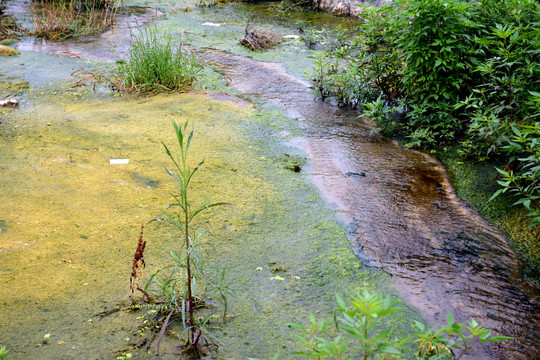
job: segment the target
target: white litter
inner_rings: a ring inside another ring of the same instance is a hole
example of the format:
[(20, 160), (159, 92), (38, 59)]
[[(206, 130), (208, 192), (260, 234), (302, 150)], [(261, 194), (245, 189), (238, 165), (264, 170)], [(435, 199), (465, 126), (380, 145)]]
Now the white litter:
[(282, 37), (285, 39), (299, 39), (299, 36), (297, 35), (286, 35)]
[(206, 22), (201, 25), (203, 26), (209, 26), (218, 27), (222, 25), (220, 24), (208, 22)]
[(127, 164), (129, 163), (129, 159), (109, 159), (110, 164), (112, 165), (116, 165)]

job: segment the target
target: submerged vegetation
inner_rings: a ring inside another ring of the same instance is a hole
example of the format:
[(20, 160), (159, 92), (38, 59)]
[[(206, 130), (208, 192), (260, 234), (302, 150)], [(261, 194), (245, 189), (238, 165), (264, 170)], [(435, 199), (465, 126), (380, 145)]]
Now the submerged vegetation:
[[(476, 342), (490, 342), (513, 339), (509, 337), (497, 336), (491, 336), (491, 331), (480, 325), (472, 318), (468, 324), (462, 323), (456, 323), (453, 316), (448, 312), (446, 325), (437, 330), (427, 327), (422, 323), (414, 321), (418, 330), (413, 336), (405, 337), (394, 336), (392, 329), (384, 324), (389, 315), (401, 310), (399, 300), (389, 295), (385, 296), (375, 292), (371, 292), (364, 288), (363, 292), (357, 292), (353, 299), (348, 304), (338, 296), (334, 317), (334, 321), (318, 320), (311, 314), (311, 323), (306, 326), (299, 324), (291, 324), (297, 331), (296, 337), (303, 348), (295, 353), (311, 357), (334, 359), (338, 360), (396, 358), (410, 358), (411, 347), (415, 349), (413, 358), (417, 360), (442, 360), (461, 359), (463, 355), (473, 347)], [(328, 337), (333, 323), (339, 335), (333, 338)], [(390, 357), (381, 357), (385, 353)]]
[(502, 2), (489, 0), (478, 3), (459, 0), (434, 0), (430, 1), (397, 1), (391, 5), (375, 8), (364, 6), (361, 13), (361, 34), (342, 46), (316, 55), (314, 72), (309, 77), (317, 94), (322, 98), (333, 97), (342, 106), (363, 107), (383, 134), (403, 137), (408, 146), (425, 148), (444, 147), (458, 142), (466, 155), (482, 160), (490, 159), (505, 165), (499, 167), (501, 190), (495, 193), (494, 197), (506, 192), (516, 196), (516, 205), (523, 205), (532, 217), (531, 226), (540, 224), (540, 97), (540, 85), (540, 4), (532, 0), (514, 0)]

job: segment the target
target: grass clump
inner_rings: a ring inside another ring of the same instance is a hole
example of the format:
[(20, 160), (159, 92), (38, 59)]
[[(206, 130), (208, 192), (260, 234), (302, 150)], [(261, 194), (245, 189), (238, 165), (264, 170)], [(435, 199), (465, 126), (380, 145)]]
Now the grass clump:
[[(22, 29), (18, 26), (14, 18), (9, 14), (5, 12), (6, 5), (0, 2), (0, 41), (7, 39), (12, 39), (16, 37), (22, 33)], [(3, 44), (6, 45), (8, 44)]]
[(118, 90), (148, 94), (153, 94), (161, 92), (180, 92), (189, 89), (194, 83), (202, 69), (194, 55), (187, 52), (184, 48), (182, 42), (173, 42), (173, 36), (169, 33), (159, 34), (155, 26), (150, 26), (143, 29), (138, 36), (133, 35), (129, 53), (129, 61), (120, 63), (118, 70)]
[(30, 14), (33, 29), (26, 31), (31, 35), (44, 38), (50, 40), (63, 40), (74, 37), (88, 36), (103, 31), (113, 25), (116, 14), (116, 9), (111, 6), (110, 2), (86, 2), (71, 0), (73, 1), (36, 1), (31, 3)]
[(7, 360), (8, 358), (8, 353), (9, 351), (5, 348), (7, 347), (3, 346), (0, 349), (0, 360)]

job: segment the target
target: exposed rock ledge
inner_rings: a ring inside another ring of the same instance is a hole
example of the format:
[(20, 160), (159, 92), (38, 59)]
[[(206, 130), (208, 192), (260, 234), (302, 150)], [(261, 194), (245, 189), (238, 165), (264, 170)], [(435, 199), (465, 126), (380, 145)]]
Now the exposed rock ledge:
[(392, 0), (321, 0), (317, 3), (319, 8), (325, 10), (335, 13), (339, 14), (355, 16), (360, 12), (360, 8), (356, 5), (363, 4), (369, 4), (375, 6), (380, 6), (388, 2), (392, 2)]

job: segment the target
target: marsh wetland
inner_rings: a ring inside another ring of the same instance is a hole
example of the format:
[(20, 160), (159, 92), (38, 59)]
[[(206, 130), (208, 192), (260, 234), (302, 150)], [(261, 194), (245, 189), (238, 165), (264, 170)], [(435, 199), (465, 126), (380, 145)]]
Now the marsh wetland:
[[(130, 307), (129, 273), (142, 224), (147, 243), (145, 277), (163, 265), (160, 255), (179, 235), (167, 222), (155, 221), (170, 202), (170, 194), (178, 191), (164, 168), (170, 165), (161, 143), (174, 143), (173, 121), (189, 121), (194, 133), (193, 158), (206, 161), (192, 184), (193, 199), (231, 204), (202, 214), (196, 226), (209, 232), (214, 248), (205, 252), (211, 264), (231, 269), (236, 296), (230, 303), (231, 319), (211, 326), (223, 345), (209, 352), (207, 359), (269, 359), (278, 352), (280, 360), (296, 358), (297, 342), (287, 324), (307, 322), (311, 314), (332, 314), (336, 293), (345, 298), (363, 287), (397, 295), (407, 306), (388, 323), (398, 333), (411, 333), (414, 319), (442, 325), (449, 310), (460, 322), (474, 318), (500, 335), (515, 337), (510, 341), (476, 345), (466, 359), (533, 359), (540, 356), (540, 288), (522, 277), (522, 264), (503, 232), (493, 226), (457, 196), (444, 166), (428, 154), (403, 148), (396, 142), (371, 133), (371, 124), (356, 113), (315, 100), (302, 74), (311, 69), (313, 49), (295, 37), (264, 53), (254, 53), (237, 44), (247, 21), (255, 12), (261, 24), (284, 35), (300, 35), (299, 29), (332, 32), (338, 26), (353, 27), (353, 20), (320, 13), (278, 12), (271, 4), (226, 4), (210, 7), (197, 6), (193, 1), (123, 1), (113, 28), (101, 34), (58, 42), (24, 37), (13, 45), (22, 55), (0, 58), (0, 97), (16, 96), (21, 107), (0, 111), (0, 345), (9, 348), (9, 359), (156, 359), (155, 346), (138, 348), (144, 335), (143, 312)], [(181, 38), (207, 67), (193, 91), (147, 97), (114, 92), (103, 85), (74, 87), (76, 70), (102, 71), (116, 67), (115, 61), (127, 55), (131, 36), (150, 21), (160, 30)], [(161, 345), (163, 359), (178, 359), (178, 341), (171, 335)], [(11, 0), (6, 9), (23, 22), (27, 2)]]

